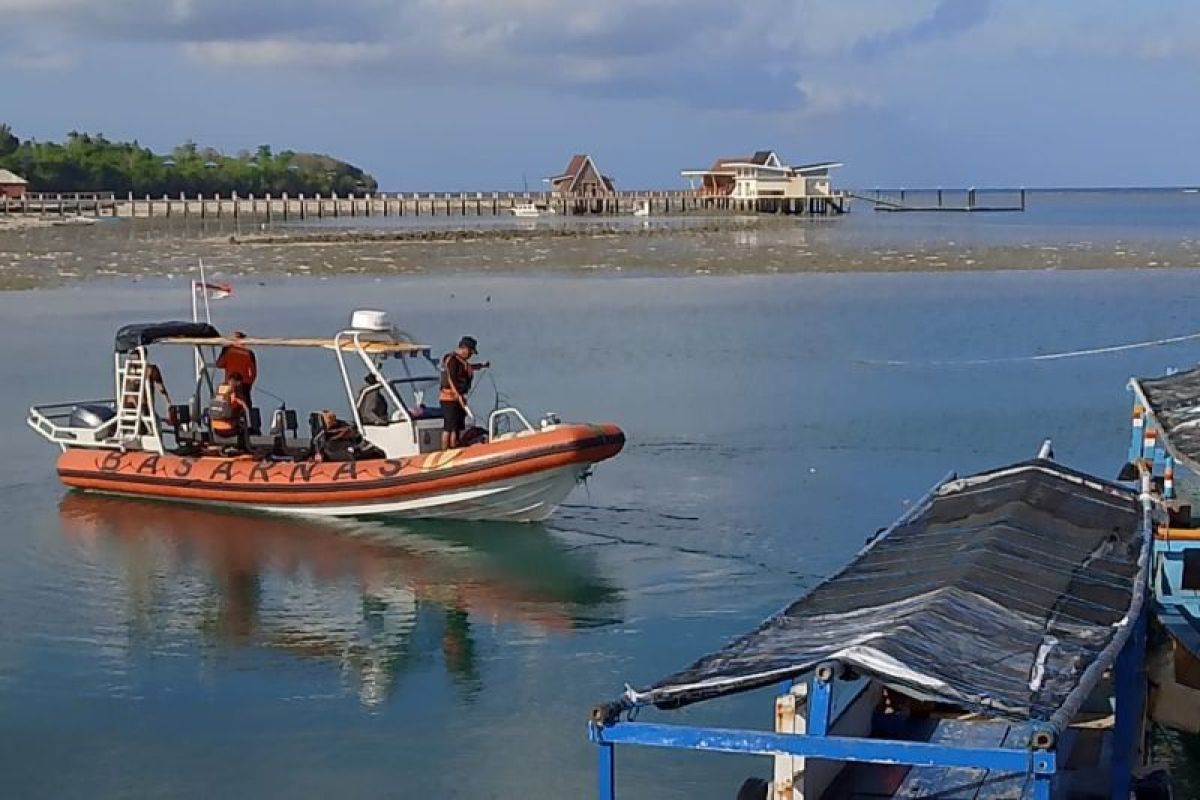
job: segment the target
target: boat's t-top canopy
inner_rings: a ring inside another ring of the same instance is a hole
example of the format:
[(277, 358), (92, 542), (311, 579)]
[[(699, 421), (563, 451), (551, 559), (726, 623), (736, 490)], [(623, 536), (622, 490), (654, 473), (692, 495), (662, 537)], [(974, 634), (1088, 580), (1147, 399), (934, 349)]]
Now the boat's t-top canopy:
[(115, 352), (120, 353), (127, 353), (138, 348), (159, 342), (172, 337), (186, 337), (197, 340), (202, 344), (213, 344), (222, 336), (212, 325), (200, 322), (166, 321), (162, 322), (128, 324), (118, 330), (115, 337)]
[(1150, 540), (1148, 520), (1137, 495), (1130, 490), (1039, 459), (965, 478), (945, 480), (888, 529), (872, 539), (850, 564), (751, 632), (643, 691), (628, 690), (620, 702), (602, 707), (612, 709), (651, 704), (667, 709), (798, 678), (825, 664), (834, 664), (874, 679), (908, 697), (943, 703), (988, 717), (1040, 722), (1062, 731), (1113, 663), (1143, 605)]
[(238, 345), (251, 348), (272, 347), (316, 348), (332, 350), (339, 349), (346, 351), (360, 350), (372, 355), (431, 356), (431, 346), (417, 343), (392, 333), (383, 331), (348, 331), (331, 338), (235, 337), (222, 336), (212, 325), (204, 323), (180, 322), (126, 324), (116, 334), (116, 351), (122, 353), (151, 344), (193, 346), (215, 346)]
[(366, 333), (357, 338), (348, 336), (325, 338), (242, 337), (237, 338), (223, 337), (212, 338), (185, 336), (168, 337), (157, 342), (166, 345), (211, 346), (239, 345), (246, 347), (282, 347), (354, 350), (359, 349), (371, 354), (428, 355), (431, 351), (430, 346), (397, 339), (379, 333)]

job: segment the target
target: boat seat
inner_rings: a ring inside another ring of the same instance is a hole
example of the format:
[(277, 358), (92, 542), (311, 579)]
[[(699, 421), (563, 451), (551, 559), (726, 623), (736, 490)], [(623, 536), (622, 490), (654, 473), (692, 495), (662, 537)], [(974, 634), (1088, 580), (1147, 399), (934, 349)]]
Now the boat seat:
[[(265, 458), (273, 457), (279, 459), (306, 460), (312, 456), (311, 439), (285, 439), (273, 436), (248, 436), (248, 453)], [(235, 441), (228, 444), (236, 444)]]
[(190, 406), (183, 404), (170, 406), (168, 410), (168, 419), (176, 445), (175, 452), (180, 455), (189, 456), (197, 454), (209, 440), (208, 432), (200, 425), (193, 421)]

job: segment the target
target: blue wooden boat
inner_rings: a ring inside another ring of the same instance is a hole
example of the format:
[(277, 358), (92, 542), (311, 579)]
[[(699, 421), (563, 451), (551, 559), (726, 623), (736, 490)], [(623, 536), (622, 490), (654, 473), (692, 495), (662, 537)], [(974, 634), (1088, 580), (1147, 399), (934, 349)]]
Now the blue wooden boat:
[[(738, 798), (1016, 798), (1131, 797), (1135, 769), (1143, 766), (1146, 620), (1153, 506), (1145, 493), (1076, 471), (1041, 457), (968, 477), (947, 476), (895, 523), (872, 538), (847, 566), (750, 632), (678, 672), (593, 709), (588, 731), (598, 750), (598, 797), (609, 800), (616, 796), (615, 747), (634, 745), (762, 755), (773, 759), (772, 777), (749, 779)], [(664, 711), (766, 687), (776, 687), (773, 730), (711, 728), (644, 720), (651, 708)]]
[(1192, 504), (1200, 487), (1196, 480), (1200, 473), (1200, 367), (1152, 379), (1132, 379), (1129, 385), (1134, 395), (1128, 462), (1121, 474), (1125, 479), (1139, 473), (1150, 479), (1149, 493), (1157, 510), (1152, 577), (1154, 593), (1154, 618), (1165, 636), (1151, 654), (1150, 666), (1153, 689), (1150, 700), (1154, 720), (1186, 732), (1200, 733), (1200, 521), (1194, 516)]

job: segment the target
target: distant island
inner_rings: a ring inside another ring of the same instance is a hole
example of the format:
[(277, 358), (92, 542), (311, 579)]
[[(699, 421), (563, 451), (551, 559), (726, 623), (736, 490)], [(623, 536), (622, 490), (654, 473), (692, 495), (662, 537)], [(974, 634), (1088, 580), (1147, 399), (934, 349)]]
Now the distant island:
[(231, 155), (187, 141), (168, 154), (157, 154), (136, 142), (111, 141), (102, 135), (71, 131), (62, 143), (19, 139), (8, 125), (0, 124), (0, 169), (7, 169), (25, 178), (34, 192), (77, 192), (112, 191), (119, 194), (152, 195), (187, 193), (260, 195), (375, 192), (378, 182), (364, 170), (330, 156), (286, 150), (275, 153), (269, 145)]

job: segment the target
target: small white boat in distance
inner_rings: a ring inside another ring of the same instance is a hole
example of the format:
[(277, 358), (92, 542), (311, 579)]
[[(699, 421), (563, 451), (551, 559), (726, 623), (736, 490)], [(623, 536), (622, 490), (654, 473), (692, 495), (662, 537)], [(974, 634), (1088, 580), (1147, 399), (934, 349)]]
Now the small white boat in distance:
[(640, 199), (635, 201), (634, 207), (632, 213), (636, 217), (648, 217), (651, 215), (650, 202), (648, 199)]
[(524, 218), (532, 218), (555, 215), (555, 210), (546, 204), (539, 204), (531, 202), (514, 204), (510, 211), (513, 216)]

